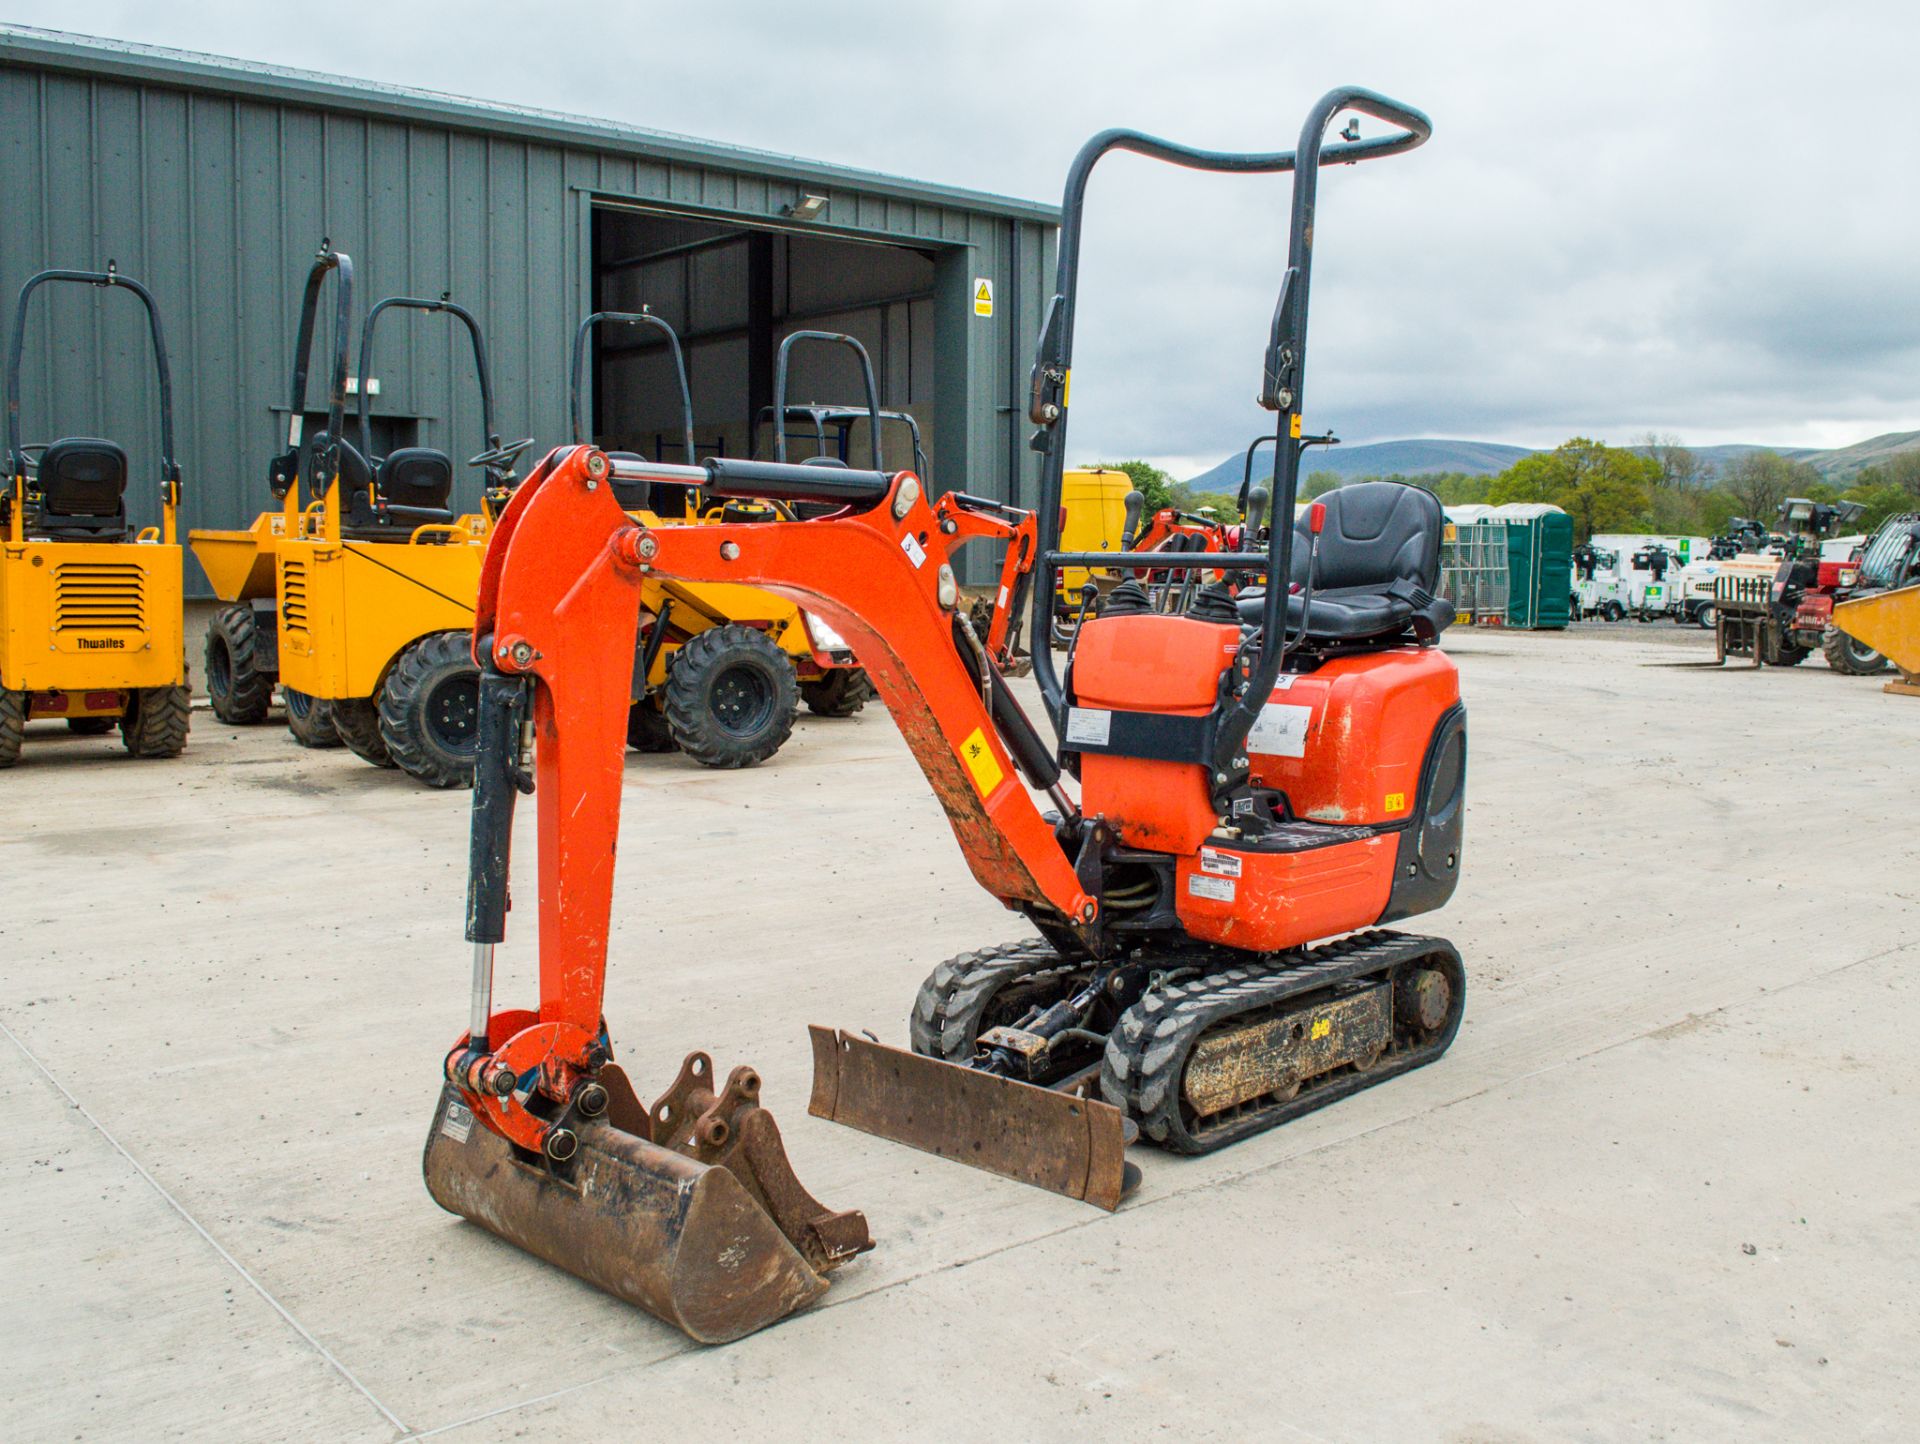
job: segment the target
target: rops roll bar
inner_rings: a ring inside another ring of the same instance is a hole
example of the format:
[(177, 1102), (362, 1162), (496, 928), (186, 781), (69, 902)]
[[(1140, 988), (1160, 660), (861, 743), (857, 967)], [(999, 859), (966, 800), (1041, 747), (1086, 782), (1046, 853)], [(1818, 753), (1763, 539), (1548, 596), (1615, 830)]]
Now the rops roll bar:
[(881, 411), (874, 369), (866, 349), (855, 337), (846, 334), (815, 330), (799, 330), (784, 338), (777, 353), (773, 404), (775, 415), (783, 419), (775, 428), (775, 457), (778, 464), (787, 464), (787, 451), (784, 419), (788, 411), (787, 388), (789, 354), (797, 342), (806, 341), (842, 345), (851, 349), (858, 359), (868, 403), (867, 412), (870, 424), (871, 471), (884, 473), (881, 431)]
[(572, 439), (576, 444), (588, 441), (585, 412), (584, 375), (587, 343), (596, 325), (603, 323), (624, 324), (656, 329), (664, 335), (672, 357), (681, 394), (685, 457), (687, 466), (696, 464), (696, 448), (690, 385), (680, 340), (672, 326), (660, 317), (644, 312), (595, 311), (583, 319), (576, 331), (572, 350), (570, 380), (570, 413), (572, 420)]
[(437, 300), (400, 296), (387, 297), (375, 304), (367, 313), (361, 331), (357, 385), (357, 426), (362, 453), (371, 460), (370, 396), (368, 384), (372, 370), (373, 340), (378, 319), (389, 309), (405, 309), (450, 315), (462, 323), (471, 341), (480, 394), (486, 449), (499, 449), (500, 439), (494, 424), (492, 391), (483, 336), (477, 320), (467, 309), (443, 295)]
[(179, 503), (180, 470), (173, 453), (173, 418), (169, 356), (159, 310), (150, 292), (139, 281), (118, 273), (116, 263), (110, 260), (104, 272), (63, 269), (46, 269), (28, 278), (17, 298), (6, 372), (7, 433), (9, 460), (13, 480), (25, 484), (26, 460), (20, 429), (22, 360), (29, 299), (35, 290), (48, 283), (61, 282), (127, 290), (137, 297), (146, 309), (159, 390), (161, 448), (160, 475), (163, 502), (174, 505)]
[[(1212, 776), (1244, 777), (1243, 742), (1282, 669), (1287, 642), (1283, 625), (1294, 528), (1290, 523), (1298, 488), (1300, 448), (1280, 443), (1300, 440), (1312, 248), (1319, 168), (1324, 165), (1354, 163), (1404, 152), (1423, 144), (1432, 131), (1426, 115), (1411, 107), (1357, 86), (1328, 91), (1310, 111), (1293, 152), (1245, 153), (1201, 150), (1122, 128), (1099, 133), (1083, 146), (1069, 169), (1062, 208), (1056, 289), (1045, 313), (1030, 379), (1029, 416), (1039, 429), (1031, 444), (1042, 456), (1038, 583), (1033, 589), (1033, 635), (1045, 637), (1060, 567), (1087, 563), (1058, 552), (1073, 335), (1086, 188), (1095, 164), (1117, 149), (1191, 169), (1235, 174), (1294, 173), (1287, 264), (1271, 326), (1260, 391), (1261, 405), (1277, 412), (1275, 484), (1269, 549), (1266, 553), (1104, 554), (1102, 565), (1149, 565), (1168, 570), (1264, 570), (1268, 576), (1259, 657), (1240, 696), (1216, 719), (1209, 750)], [(1064, 733), (1066, 698), (1049, 649), (1035, 648), (1033, 668), (1057, 734)], [(1349, 111), (1372, 116), (1395, 128), (1384, 136), (1324, 143), (1325, 132), (1336, 116)]]
[(299, 453), (304, 427), (309, 369), (320, 295), (329, 271), (337, 276), (334, 327), (334, 350), (328, 388), (327, 446), (312, 459), (315, 475), (332, 475), (332, 450), (340, 438), (343, 423), (351, 321), (353, 261), (347, 253), (333, 249), (328, 238), (323, 237), (306, 279), (296, 338), (286, 439), (288, 450), (269, 462), (269, 487), (275, 498), (284, 498), (299, 473)]

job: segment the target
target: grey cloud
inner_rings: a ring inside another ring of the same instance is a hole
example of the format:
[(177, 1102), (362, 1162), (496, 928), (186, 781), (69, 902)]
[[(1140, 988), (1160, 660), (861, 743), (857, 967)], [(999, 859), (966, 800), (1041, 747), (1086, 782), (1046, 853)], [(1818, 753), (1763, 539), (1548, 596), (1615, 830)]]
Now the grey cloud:
[[(1903, 2), (1817, 8), (1755, 0), (1597, 5), (1379, 3), (1363, 7), (1286, 3), (977, 5), (592, 3), (379, 5), (339, 0), (326, 13), (232, 0), (164, 8), (108, 0), (77, 15), (66, 0), (15, 0), (14, 19), (614, 118), (763, 148), (1053, 200), (1075, 146), (1098, 127), (1125, 123), (1198, 144), (1257, 149), (1289, 145), (1311, 99), (1336, 82), (1366, 83), (1429, 110), (1433, 143), (1404, 158), (1329, 173), (1322, 187), (1308, 421), (1356, 440), (1426, 433), (1546, 444), (1576, 433), (1623, 437), (1646, 429), (1792, 443), (1834, 426), (1853, 434), (1920, 426), (1920, 273), (1911, 256), (1920, 203), (1905, 150), (1910, 65), (1920, 21)], [(1076, 363), (1073, 451), (1209, 459), (1237, 448), (1266, 422), (1251, 399), (1283, 256), (1285, 183), (1182, 176), (1118, 161), (1096, 181)]]

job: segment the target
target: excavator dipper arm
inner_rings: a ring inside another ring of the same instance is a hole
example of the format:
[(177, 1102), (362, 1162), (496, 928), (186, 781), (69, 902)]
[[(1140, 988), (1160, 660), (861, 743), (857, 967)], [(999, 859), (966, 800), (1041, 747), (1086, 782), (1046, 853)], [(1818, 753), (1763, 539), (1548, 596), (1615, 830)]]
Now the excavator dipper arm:
[[(650, 1107), (642, 1106), (613, 1057), (602, 1014), (631, 672), (645, 575), (759, 585), (805, 605), (849, 639), (945, 806), (974, 875), (1006, 903), (1065, 933), (1094, 925), (1099, 909), (1020, 777), (1060, 794), (1057, 764), (1025, 722), (979, 640), (959, 622), (952, 550), (976, 538), (1031, 535), (1030, 519), (974, 517), (963, 504), (929, 505), (916, 476), (711, 462), (700, 477), (710, 494), (789, 495), (846, 502), (843, 512), (804, 522), (645, 528), (621, 510), (613, 495), (614, 465), (603, 452), (575, 446), (551, 453), (513, 495), (491, 537), (476, 609), (475, 658), (483, 674), (467, 921), (475, 962), (471, 1026), (445, 1058), (446, 1085), (424, 1159), (429, 1190), (442, 1205), (707, 1340), (733, 1337), (781, 1317), (825, 1290), (825, 1272), (871, 1245), (862, 1215), (825, 1209), (795, 1179), (752, 1069), (738, 1068), (722, 1089), (705, 1054), (690, 1054), (678, 1081)], [(504, 937), (511, 824), (517, 794), (531, 791), (538, 814), (538, 1008), (493, 1008), (492, 951)], [(657, 478), (685, 483), (694, 468), (652, 466)], [(1007, 564), (1010, 582), (1031, 559), (1030, 541)]]

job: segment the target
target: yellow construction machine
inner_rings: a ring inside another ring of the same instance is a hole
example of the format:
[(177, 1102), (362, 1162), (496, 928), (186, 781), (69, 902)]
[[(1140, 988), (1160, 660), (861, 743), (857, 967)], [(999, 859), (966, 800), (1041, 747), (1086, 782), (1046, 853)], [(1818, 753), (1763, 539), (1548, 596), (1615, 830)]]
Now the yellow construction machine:
[(1900, 674), (1898, 679), (1887, 682), (1883, 690), (1892, 694), (1920, 697), (1920, 582), (1894, 590), (1869, 592), (1837, 603), (1832, 614), (1834, 626), (1851, 638), (1885, 657)]
[[(337, 738), (361, 759), (439, 788), (471, 785), (476, 674), (468, 643), (486, 532), (513, 486), (513, 463), (532, 438), (503, 445), (494, 426), (492, 394), (482, 331), (472, 313), (448, 298), (387, 297), (369, 308), (360, 332), (357, 447), (342, 436), (352, 281), (351, 257), (324, 245), (308, 275), (286, 451), (272, 462), (269, 481), (282, 510), (260, 516), (246, 532), (194, 532), (190, 539), (219, 596), (232, 603), (256, 601), (268, 574), (273, 578), (273, 658), (282, 687), (308, 705), (322, 703)], [(396, 310), (446, 315), (470, 337), (485, 444), (467, 463), (486, 472), (482, 512), (457, 517), (451, 507), (455, 465), (448, 453), (425, 446), (394, 447), (386, 456), (372, 456), (369, 397), (377, 322)], [(305, 364), (321, 288), (329, 270), (336, 276), (336, 331), (326, 428), (303, 443)], [(290, 706), (290, 725), (299, 737), (302, 725)]]
[[(843, 638), (788, 599), (748, 586), (650, 579), (641, 586), (642, 629), (634, 673), (628, 744), (641, 752), (680, 751), (706, 767), (735, 768), (765, 761), (788, 739), (801, 700), (817, 715), (852, 716), (875, 694)], [(795, 519), (786, 504), (706, 497), (695, 442), (690, 387), (678, 336), (664, 320), (648, 312), (600, 312), (586, 316), (576, 330), (571, 361), (571, 411), (575, 444), (588, 440), (586, 365), (589, 343), (599, 325), (634, 326), (660, 334), (678, 383), (687, 485), (610, 483), (624, 511), (645, 524), (726, 524)], [(780, 410), (768, 407), (762, 416), (804, 413), (813, 418), (842, 413), (871, 423), (877, 452), (879, 423), (897, 413), (880, 412), (870, 359), (857, 341), (844, 335), (801, 331), (785, 337), (777, 356), (775, 385)], [(869, 395), (869, 409), (785, 405), (788, 358), (796, 342), (812, 340), (845, 345), (857, 354)], [(808, 464), (846, 465), (823, 446)], [(842, 444), (853, 422), (833, 423)], [(775, 454), (784, 454), (786, 437), (776, 433)], [(625, 460), (643, 459), (631, 451), (616, 451)]]
[[(182, 476), (174, 456), (170, 372), (160, 313), (148, 289), (110, 264), (105, 272), (49, 269), (30, 277), (18, 295), (6, 372), (9, 474), (0, 502), (0, 769), (18, 761), (30, 719), (64, 719), (72, 733), (101, 736), (118, 725), (126, 751), (139, 758), (170, 757), (181, 753), (188, 736), (190, 701), (183, 648), (183, 558), (175, 537)], [(29, 299), (51, 282), (130, 292), (145, 308), (158, 380), (160, 526), (133, 531), (125, 505), (130, 466), (126, 450), (113, 440), (74, 436), (43, 444), (22, 441), (21, 375)]]

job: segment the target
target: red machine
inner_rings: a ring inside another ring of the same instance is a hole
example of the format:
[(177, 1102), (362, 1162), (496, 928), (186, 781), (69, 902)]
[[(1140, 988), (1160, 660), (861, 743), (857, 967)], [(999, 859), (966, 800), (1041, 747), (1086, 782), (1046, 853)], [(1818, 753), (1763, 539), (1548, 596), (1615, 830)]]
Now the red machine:
[[(1299, 437), (1313, 208), (1319, 166), (1395, 154), (1425, 141), (1426, 117), (1378, 94), (1347, 88), (1321, 99), (1294, 152), (1248, 155), (1197, 151), (1128, 131), (1103, 132), (1075, 160), (1064, 207), (1058, 288), (1040, 342), (1030, 405), (1044, 459), (1031, 606), (1040, 637), (1061, 567), (1163, 568), (1290, 579), (1286, 587), (1201, 586), (1178, 614), (1155, 611), (1137, 581), (1122, 582), (1077, 632), (1062, 674), (1043, 646), (1033, 669), (1057, 744), (1044, 741), (961, 609), (954, 551), (1010, 518), (964, 494), (929, 500), (915, 474), (713, 458), (697, 468), (619, 461), (583, 446), (553, 452), (523, 484), (494, 530), (474, 633), (483, 672), (468, 919), (475, 960), (471, 1028), (452, 1048), (424, 1162), (429, 1189), (442, 1205), (709, 1341), (738, 1337), (819, 1295), (830, 1270), (871, 1244), (863, 1216), (821, 1206), (795, 1180), (749, 1068), (722, 1085), (701, 1052), (650, 1108), (612, 1061), (602, 1008), (628, 684), (643, 578), (749, 583), (791, 597), (849, 640), (942, 804), (973, 876), (1038, 934), (941, 963), (920, 990), (909, 1025), (913, 1052), (814, 1027), (813, 1113), (1113, 1209), (1139, 1175), (1124, 1153), (1138, 1132), (1175, 1151), (1208, 1152), (1437, 1058), (1458, 1029), (1466, 979), (1448, 943), (1376, 928), (1444, 904), (1459, 874), (1466, 731), (1453, 665), (1432, 645), (1452, 615), (1435, 587), (1443, 518), (1430, 493), (1388, 482), (1342, 488), (1253, 552), (1071, 554), (1056, 549), (1082, 199), (1094, 163), (1116, 149), (1207, 171), (1295, 172), (1291, 250), (1261, 387), (1281, 438)], [(492, 1008), (492, 952), (504, 929), (510, 813), (522, 790), (539, 808), (539, 1009)], [(832, 509), (806, 520), (698, 527), (637, 525), (612, 498), (615, 479)], [(1322, 144), (1328, 126), (1347, 111), (1387, 121), (1387, 135)], [(1281, 441), (1276, 515), (1291, 519), (1299, 449)]]

